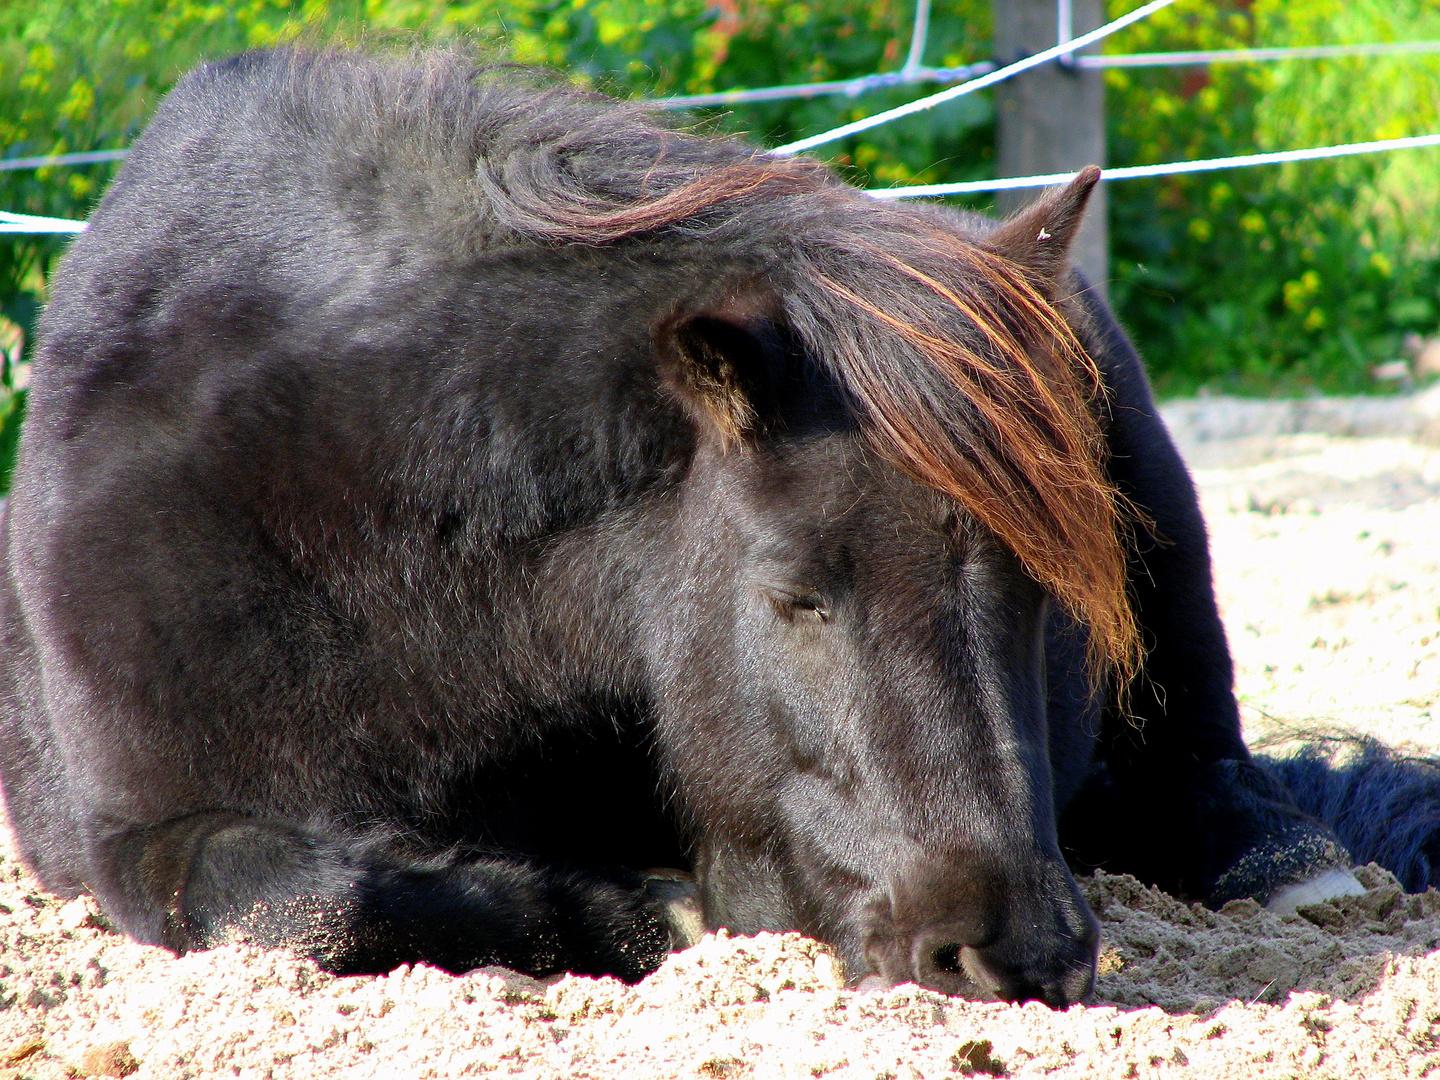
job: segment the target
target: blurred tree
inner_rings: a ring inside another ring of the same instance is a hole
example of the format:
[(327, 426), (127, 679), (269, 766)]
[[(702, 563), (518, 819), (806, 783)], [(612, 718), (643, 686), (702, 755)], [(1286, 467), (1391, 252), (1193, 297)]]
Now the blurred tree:
[[(1358, 392), (1380, 389), (1369, 374), (1377, 363), (1400, 357), (1405, 333), (1435, 334), (1440, 323), (1440, 153), (1422, 150), (1112, 185), (1112, 298), (1139, 340), (1163, 393), (1192, 392), (1200, 387), (1253, 393)], [(1108, 71), (1111, 162), (1145, 163), (1440, 132), (1440, 56), (1409, 56)], [(1135, 26), (1127, 43), (1137, 51), (1440, 39), (1440, 3), (1432, 0), (1217, 0), (1206, 5), (1180, 3)], [(1137, 7), (1139, 0), (1126, 0), (1111, 11)]]

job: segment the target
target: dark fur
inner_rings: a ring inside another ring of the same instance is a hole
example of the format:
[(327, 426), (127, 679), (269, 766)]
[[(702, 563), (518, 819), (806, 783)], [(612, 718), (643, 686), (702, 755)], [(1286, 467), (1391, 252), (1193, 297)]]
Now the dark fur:
[(1417, 892), (1440, 886), (1440, 759), (1396, 751), (1370, 737), (1317, 733), (1298, 753), (1284, 757), (1261, 756), (1256, 759), (1292, 793), (1299, 806), (1307, 813), (1327, 822), (1359, 863), (1375, 862), (1392, 871), (1408, 891)]
[[(642, 975), (663, 957), (668, 938), (636, 871), (656, 864), (694, 867), (712, 926), (805, 931), (835, 943), (854, 973), (1064, 1004), (1089, 991), (1097, 932), (1065, 862), (1125, 869), (1209, 902), (1268, 891), (1344, 857), (1252, 762), (1242, 742), (1196, 495), (1156, 413), (1139, 359), (1107, 311), (1054, 274), (1093, 177), (1003, 227), (921, 208), (880, 207), (803, 163), (769, 164), (739, 144), (667, 133), (643, 113), (511, 78), (479, 77), (450, 55), (404, 61), (278, 53), (245, 57), (192, 72), (160, 110), (53, 284), (3, 543), (0, 775), (23, 854), (54, 891), (92, 890), (127, 933), (182, 951), (237, 937), (295, 946), (339, 971), (381, 970), (403, 961)], [(1133, 613), (1149, 651), (1123, 711), (1093, 695), (1101, 660), (1129, 657)], [(1231, 872), (1269, 850), (1311, 853), (1258, 881)], [(1139, 510), (1113, 583), (1117, 497)]]

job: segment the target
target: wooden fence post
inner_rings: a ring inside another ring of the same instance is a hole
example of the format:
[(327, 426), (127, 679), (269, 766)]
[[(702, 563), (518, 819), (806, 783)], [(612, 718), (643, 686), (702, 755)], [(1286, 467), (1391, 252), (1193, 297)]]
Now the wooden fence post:
[[(1103, 73), (1051, 62), (997, 85), (997, 176), (1026, 175), (1076, 170), (1088, 164), (1106, 164)], [(1077, 36), (1101, 25), (1104, 20), (1103, 0), (993, 0), (995, 57), (1003, 64), (1057, 44), (1065, 15), (1071, 18), (1070, 36)], [(1076, 264), (1105, 296), (1108, 279), (1108, 219), (1105, 183), (1095, 190), (1074, 250)], [(1007, 215), (1037, 197), (1039, 189), (997, 193), (997, 211)]]

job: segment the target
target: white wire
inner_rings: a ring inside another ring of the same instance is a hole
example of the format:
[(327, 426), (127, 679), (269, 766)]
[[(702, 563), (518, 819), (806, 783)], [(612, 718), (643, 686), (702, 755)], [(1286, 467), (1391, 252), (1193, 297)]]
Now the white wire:
[[(927, 82), (948, 83), (960, 82), (998, 70), (993, 61), (983, 61), (956, 68), (917, 67), (913, 70), (866, 75), (850, 79), (726, 91), (653, 99), (649, 103), (667, 109), (719, 106), (834, 95), (856, 96), (877, 89)], [(1373, 56), (1440, 53), (1440, 41), (1408, 42), (1321, 46), (1278, 47), (1226, 50), (1160, 52), (1132, 54), (1089, 55), (1071, 59), (1074, 65), (1088, 69), (1199, 65)]]
[(980, 61), (974, 64), (953, 68), (922, 67), (909, 73), (903, 71), (875, 74), (848, 79), (748, 89), (735, 89), (702, 94), (651, 99), (647, 104), (669, 109), (722, 106), (747, 103), (837, 95), (857, 96), (872, 90), (925, 82), (946, 83), (960, 82), (996, 70), (997, 65), (991, 61)]
[(69, 219), (12, 213), (0, 211), (0, 233), (79, 233), (87, 228), (87, 222)]
[[(1102, 180), (1122, 180), (1357, 155), (1367, 153), (1440, 146), (1440, 133), (1428, 135), (1199, 160), (1107, 169), (1102, 172)], [(1075, 171), (1003, 179), (868, 190), (867, 194), (879, 199), (920, 198), (1038, 187), (1063, 183), (1075, 178)], [(88, 227), (84, 221), (0, 212), (0, 233), (79, 233)]]
[(1109, 68), (1200, 65), (1305, 59), (1340, 58), (1350, 56), (1377, 56), (1440, 52), (1440, 41), (1419, 41), (1323, 46), (1270, 47), (1224, 50), (1163, 52), (1087, 56), (1076, 58), (1076, 64), (1083, 68)]
[(1173, 4), (1177, 0), (1151, 0), (1147, 4), (1093, 31), (1047, 49), (983, 76), (884, 112), (799, 140), (771, 149), (770, 154), (783, 155), (795, 154), (930, 108), (1003, 81), (1022, 72), (1078, 50), (1104, 38), (1158, 10)]
[(931, 0), (917, 0), (912, 30), (912, 37), (908, 54), (902, 69), (902, 75), (911, 78), (922, 68), (928, 36)]
[(125, 149), (114, 150), (92, 151), (55, 155), (0, 159), (0, 171), (4, 171), (55, 166), (85, 164), (122, 160), (127, 156), (129, 151)]
[(925, 82), (959, 82), (993, 70), (998, 66), (988, 61), (956, 68), (928, 68), (923, 65), (930, 19), (931, 0), (917, 0), (910, 45), (905, 62), (899, 71), (879, 73), (847, 79), (801, 84), (789, 84), (753, 89), (738, 89), (701, 94), (654, 99), (652, 103), (668, 109), (713, 106), (837, 95), (857, 96), (874, 89)]
[[(1414, 148), (1440, 146), (1440, 133), (1409, 137), (1190, 161), (1105, 169), (1100, 177), (1104, 180), (1122, 180), (1327, 158)], [(867, 190), (867, 194), (880, 199), (916, 198), (1039, 187), (1067, 182), (1077, 176), (1076, 171), (991, 180)]]
[[(1103, 180), (1121, 180), (1357, 155), (1367, 153), (1440, 146), (1440, 133), (1419, 136), (1191, 161), (1105, 169), (1101, 175)], [(867, 194), (879, 199), (916, 198), (1047, 186), (1067, 182), (1075, 177), (1074, 171), (994, 180), (868, 190)], [(86, 222), (0, 212), (0, 232), (81, 232), (87, 227)]]

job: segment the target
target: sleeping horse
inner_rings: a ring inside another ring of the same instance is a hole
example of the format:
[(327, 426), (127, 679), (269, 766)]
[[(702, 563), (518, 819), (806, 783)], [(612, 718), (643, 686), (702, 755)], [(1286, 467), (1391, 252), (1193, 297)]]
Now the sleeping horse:
[(19, 850), (47, 888), (65, 897), (87, 890), (126, 934), (180, 952), (238, 940), (293, 948), (337, 972), (380, 972), (404, 962), (645, 976), (684, 935), (660, 866), (690, 874), (705, 927), (802, 932), (830, 943), (853, 979), (1065, 1006), (1092, 990), (1098, 931), (1072, 873), (1103, 865), (1213, 906), (1244, 896), (1279, 905), (1357, 889), (1344, 848), (1250, 757), (1242, 736), (1197, 499), (1126, 335), (1066, 261), (1096, 168), (1005, 222), (871, 200), (815, 163), (665, 126), (650, 112), (438, 53), (389, 56), (292, 50), (247, 55), (195, 69), (168, 96), (52, 281), (0, 550), (0, 777)]

